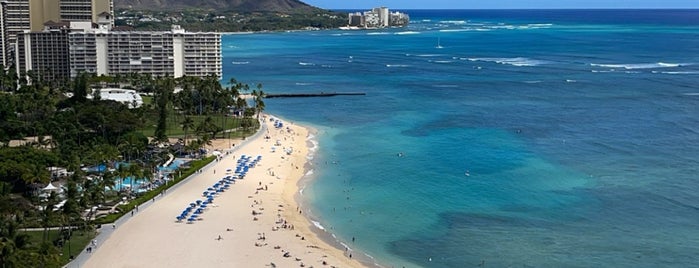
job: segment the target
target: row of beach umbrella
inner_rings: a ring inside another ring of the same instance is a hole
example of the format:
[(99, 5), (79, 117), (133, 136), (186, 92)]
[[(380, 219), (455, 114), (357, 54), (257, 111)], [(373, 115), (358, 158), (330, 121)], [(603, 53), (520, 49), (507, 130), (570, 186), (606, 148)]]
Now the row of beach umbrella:
[(177, 222), (182, 222), (186, 220), (187, 223), (193, 223), (198, 220), (201, 220), (200, 216), (213, 202), (216, 196), (224, 192), (230, 188), (230, 185), (235, 183), (235, 180), (243, 178), (250, 168), (254, 167), (261, 159), (259, 155), (254, 158), (250, 156), (242, 155), (237, 161), (235, 175), (227, 175), (206, 189), (202, 194), (203, 200), (199, 199), (189, 204), (176, 218)]

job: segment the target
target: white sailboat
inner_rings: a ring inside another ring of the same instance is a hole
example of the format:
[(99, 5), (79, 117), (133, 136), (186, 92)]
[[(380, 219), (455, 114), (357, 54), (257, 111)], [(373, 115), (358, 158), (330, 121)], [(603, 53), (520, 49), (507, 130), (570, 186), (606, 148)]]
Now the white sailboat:
[(438, 37), (437, 46), (434, 48), (440, 49), (444, 47), (442, 45), (441, 47), (440, 40), (441, 42), (440, 37)]

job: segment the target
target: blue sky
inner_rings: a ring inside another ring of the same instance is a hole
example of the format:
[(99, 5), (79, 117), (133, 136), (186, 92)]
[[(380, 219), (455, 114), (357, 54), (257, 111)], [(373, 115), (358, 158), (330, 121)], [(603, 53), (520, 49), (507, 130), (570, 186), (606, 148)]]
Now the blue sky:
[(507, 9), (517, 9), (528, 8), (532, 9), (549, 8), (699, 8), (699, 0), (479, 0), (407, 0), (301, 0), (311, 5), (327, 9), (368, 9), (379, 6), (385, 6), (394, 9)]

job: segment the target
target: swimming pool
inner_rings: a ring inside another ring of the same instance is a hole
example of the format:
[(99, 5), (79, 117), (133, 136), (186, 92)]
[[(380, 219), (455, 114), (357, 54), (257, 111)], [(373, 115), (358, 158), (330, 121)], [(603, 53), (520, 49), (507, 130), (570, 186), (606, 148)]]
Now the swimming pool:
[(178, 168), (183, 164), (188, 162), (182, 159), (176, 159), (169, 164), (169, 165), (164, 167), (160, 166), (159, 165), (158, 170), (163, 172), (168, 173), (175, 171)]
[[(132, 186), (132, 177), (128, 177), (124, 179), (118, 178), (115, 179), (115, 185), (114, 190), (116, 191), (120, 191), (130, 189)], [(146, 187), (145, 186), (150, 182), (146, 179), (141, 179), (133, 181), (133, 187), (134, 192), (138, 192), (139, 193), (147, 191)]]

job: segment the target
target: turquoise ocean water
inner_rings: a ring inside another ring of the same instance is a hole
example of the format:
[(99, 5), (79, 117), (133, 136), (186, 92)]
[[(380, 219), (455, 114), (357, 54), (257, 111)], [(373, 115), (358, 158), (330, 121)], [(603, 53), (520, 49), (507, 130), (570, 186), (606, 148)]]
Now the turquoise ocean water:
[(231, 77), (250, 84), (262, 83), (266, 93), (366, 91), (366, 96), (266, 99), (267, 112), (317, 128), (318, 150), (313, 160), (313, 181), (304, 187), (303, 198), (317, 221), (351, 249), (371, 255), (377, 263), (389, 267), (550, 267), (699, 267), (699, 33), (699, 10), (497, 11), (410, 11), (412, 24), (408, 28), (367, 31), (316, 31), (227, 35), (223, 37), (224, 83)]

